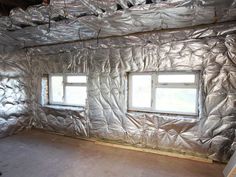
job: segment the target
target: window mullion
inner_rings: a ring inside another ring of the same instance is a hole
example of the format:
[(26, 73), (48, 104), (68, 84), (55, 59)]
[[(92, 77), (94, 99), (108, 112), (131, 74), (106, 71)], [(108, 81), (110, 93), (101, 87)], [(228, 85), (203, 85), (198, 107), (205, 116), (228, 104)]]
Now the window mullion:
[(151, 89), (152, 87), (151, 100), (151, 110), (154, 111), (156, 106), (155, 94), (156, 88), (156, 80), (157, 78), (155, 73), (153, 73), (152, 76), (152, 82)]
[(66, 104), (66, 76), (64, 73), (63, 78), (63, 104)]
[(128, 85), (129, 89), (128, 87), (130, 94), (129, 92), (128, 105), (129, 103), (128, 107), (133, 107), (132, 97), (133, 93), (132, 79), (132, 73), (129, 78), (128, 76)]
[(52, 93), (53, 95), (52, 90), (52, 81), (51, 77), (53, 76), (49, 75), (49, 103), (52, 103), (53, 99), (52, 101)]

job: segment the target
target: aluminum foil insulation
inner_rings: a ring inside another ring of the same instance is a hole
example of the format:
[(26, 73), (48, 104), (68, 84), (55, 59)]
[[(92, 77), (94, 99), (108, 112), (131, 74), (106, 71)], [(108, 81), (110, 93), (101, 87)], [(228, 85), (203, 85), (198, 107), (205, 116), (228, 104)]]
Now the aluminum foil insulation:
[[(235, 20), (235, 1), (229, 0), (226, 4), (224, 0), (212, 1), (194, 0), (184, 1), (180, 0), (158, 1), (148, 4), (144, 1), (132, 0), (109, 1), (103, 2), (81, 0), (83, 1), (70, 1), (67, 7), (60, 1), (52, 1), (51, 6), (39, 6), (31, 7), (24, 11), (20, 9), (14, 9), (9, 17), (0, 17), (0, 92), (1, 96), (0, 131), (0, 137), (9, 135), (26, 127), (32, 126), (72, 136), (96, 137), (119, 141), (136, 146), (174, 151), (203, 154), (212, 159), (219, 161), (227, 161), (236, 148), (236, 112), (235, 108), (236, 96), (236, 33), (235, 22), (230, 22), (199, 27), (190, 26)], [(201, 113), (197, 120), (187, 116), (176, 116), (164, 114), (153, 114), (128, 112), (126, 104), (127, 86), (127, 72), (162, 71), (180, 71), (183, 70), (201, 70), (201, 91), (202, 101), (200, 105)], [(88, 73), (88, 106), (86, 110), (75, 110), (55, 108), (42, 105), (42, 83), (48, 73)], [(191, 27), (186, 29), (146, 32), (151, 30), (178, 28)], [(73, 2), (79, 7), (81, 11), (75, 11)], [(136, 32), (145, 32), (147, 33), (131, 34)], [(63, 43), (69, 41), (75, 41), (72, 43)], [(114, 9), (119, 4), (119, 9)]]
[(15, 52), (12, 54), (7, 53), (0, 55), (0, 138), (10, 135), (19, 131), (29, 126), (32, 119), (31, 107), (31, 101), (32, 95), (28, 88), (32, 88), (32, 83), (30, 82), (29, 73), (30, 71), (29, 66), (30, 66), (28, 62), (25, 58), (25, 52)]
[[(48, 47), (37, 47), (27, 50), (32, 59), (33, 73), (33, 83), (38, 83), (34, 87), (36, 98), (34, 113), (34, 126), (41, 128), (74, 136), (89, 136), (128, 143), (135, 146), (191, 153), (203, 154), (216, 161), (227, 161), (235, 150), (236, 106), (236, 64), (235, 60), (236, 48), (236, 34), (234, 22), (225, 24), (192, 29), (153, 32), (98, 40), (93, 40)], [(128, 112), (126, 104), (127, 88), (127, 72), (162, 71), (184, 71), (200, 70), (202, 87), (201, 94), (202, 101), (199, 108), (202, 112), (197, 119), (190, 116), (176, 116), (165, 114), (157, 114)], [(49, 110), (40, 104), (41, 88), (40, 84), (42, 76), (51, 73), (88, 73), (88, 106), (87, 115), (80, 112), (66, 111)]]
[(106, 1), (84, 0), (80, 1), (74, 0), (70, 1), (58, 0), (53, 0), (50, 6), (32, 6), (25, 10), (19, 9), (13, 9), (9, 17), (0, 17), (0, 31), (7, 38), (12, 38), (12, 42), (5, 39), (9, 45), (16, 44), (20, 47), (25, 46), (34, 46), (65, 42), (70, 41), (94, 39), (105, 37), (125, 35), (138, 32), (144, 32), (154, 30), (179, 28), (188, 27), (205, 24), (210, 24), (235, 20), (236, 16), (235, 0), (212, 0), (208, 1), (202, 0), (176, 0), (158, 1), (154, 0), (150, 1), (136, 0), (112, 0)]

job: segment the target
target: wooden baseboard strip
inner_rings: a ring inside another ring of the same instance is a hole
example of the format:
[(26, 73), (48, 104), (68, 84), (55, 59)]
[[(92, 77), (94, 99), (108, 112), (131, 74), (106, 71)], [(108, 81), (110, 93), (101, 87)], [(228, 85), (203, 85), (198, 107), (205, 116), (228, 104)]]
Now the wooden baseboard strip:
[(193, 156), (185, 154), (180, 154), (172, 152), (163, 151), (154, 149), (142, 148), (135, 147), (123, 145), (110, 143), (100, 141), (96, 141), (93, 143), (100, 145), (108, 146), (111, 147), (124, 149), (129, 150), (137, 151), (141, 152), (150, 153), (161, 155), (172, 157), (178, 158), (191, 160), (200, 162), (209, 163), (213, 163), (213, 160), (201, 157)]

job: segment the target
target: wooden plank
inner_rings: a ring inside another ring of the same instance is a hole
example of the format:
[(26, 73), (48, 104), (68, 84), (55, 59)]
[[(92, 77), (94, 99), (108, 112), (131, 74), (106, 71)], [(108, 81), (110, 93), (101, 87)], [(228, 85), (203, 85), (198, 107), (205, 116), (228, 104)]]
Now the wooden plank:
[(141, 152), (150, 153), (161, 155), (165, 155), (166, 156), (178, 158), (191, 160), (201, 162), (208, 163), (212, 163), (214, 162), (210, 159), (201, 157), (193, 156), (185, 154), (180, 154), (172, 152), (163, 151), (159, 150), (144, 148), (140, 148), (129, 146), (117, 144), (110, 143), (98, 141), (95, 141), (95, 144), (107, 146), (111, 147), (124, 149), (129, 150), (137, 151)]
[(236, 177), (236, 167), (234, 167), (234, 170), (233, 168), (229, 175), (229, 177)]
[(233, 156), (231, 158), (225, 168), (223, 173), (225, 177), (236, 177), (236, 152), (234, 152)]

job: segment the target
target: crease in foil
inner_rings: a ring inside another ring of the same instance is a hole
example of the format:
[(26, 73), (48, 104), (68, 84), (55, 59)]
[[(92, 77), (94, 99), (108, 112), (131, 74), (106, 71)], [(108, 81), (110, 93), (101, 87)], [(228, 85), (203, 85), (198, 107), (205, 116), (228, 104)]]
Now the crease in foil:
[[(42, 16), (38, 15), (25, 15), (22, 19), (20, 14), (14, 17), (14, 13), (24, 14), (30, 13), (29, 9), (12, 13), (10, 18), (1, 17), (0, 26), (1, 39), (0, 66), (0, 137), (5, 137), (26, 128), (34, 127), (48, 130), (71, 136), (95, 137), (119, 141), (141, 147), (202, 154), (216, 161), (227, 161), (235, 150), (236, 120), (236, 111), (235, 107), (236, 99), (236, 41), (235, 22), (230, 22), (183, 29), (157, 31), (127, 35), (128, 33), (149, 31), (155, 29), (181, 28), (193, 25), (227, 21), (234, 18), (235, 1), (222, 2), (224, 1), (171, 1), (149, 5), (141, 1), (132, 1), (134, 7), (129, 7), (131, 1), (118, 1), (124, 11), (115, 11), (110, 0), (103, 4), (92, 1), (88, 5), (87, 1), (83, 0), (83, 6), (81, 13), (86, 11), (89, 15), (74, 17), (76, 12), (71, 9), (70, 14), (63, 5), (58, 9), (64, 19), (52, 21), (50, 32), (48, 30), (46, 7), (42, 7)], [(187, 71), (199, 70), (201, 74), (201, 84), (199, 106), (200, 112), (199, 117), (195, 118), (187, 116), (130, 112), (127, 111), (127, 72), (162, 71)], [(42, 105), (42, 81), (49, 73), (86, 73), (88, 77), (88, 107), (84, 110), (58, 109)], [(80, 41), (63, 44), (46, 46), (55, 43), (76, 40)], [(35, 11), (31, 10), (31, 14), (36, 14), (41, 6), (37, 6)], [(61, 1), (52, 1), (59, 7)], [(8, 22), (11, 17), (14, 23)], [(154, 12), (156, 20), (152, 18)], [(4, 39), (6, 44), (1, 44)]]
[(229, 0), (226, 2), (223, 0), (213, 0), (209, 1), (197, 0), (190, 0), (186, 2), (185, 0), (151, 1), (153, 2), (148, 4), (144, 0), (113, 0), (105, 1), (86, 0), (78, 1), (74, 0), (70, 1), (55, 0), (48, 6), (43, 5), (31, 6), (24, 10), (19, 8), (13, 9), (8, 17), (0, 17), (0, 32), (4, 34), (7, 38), (13, 38), (13, 42), (9, 41), (7, 45), (15, 45), (16, 40), (19, 48), (42, 45), (52, 44), (77, 40), (95, 39), (105, 37), (126, 35), (139, 32), (145, 32), (154, 30), (171, 29), (189, 27), (206, 24), (212, 24), (221, 22), (234, 21), (236, 18), (236, 6), (235, 0)]

